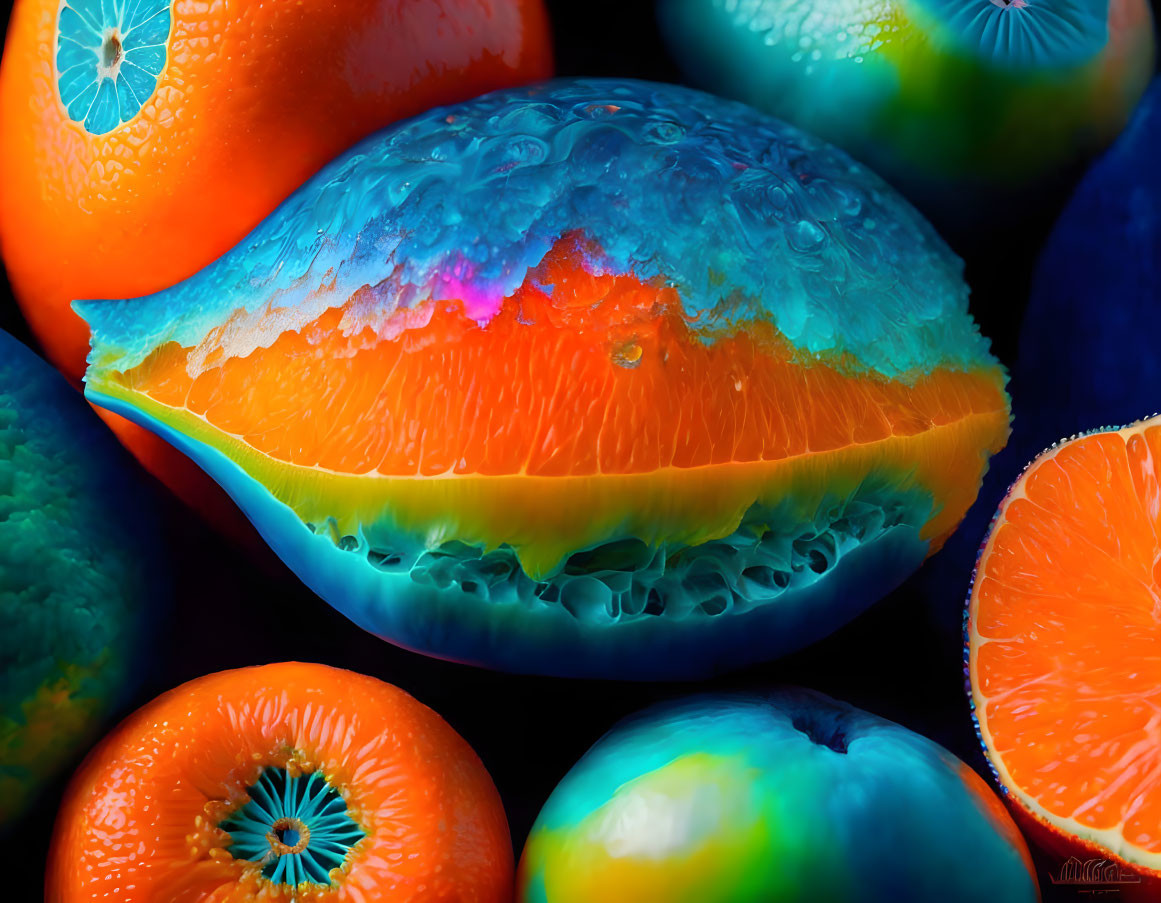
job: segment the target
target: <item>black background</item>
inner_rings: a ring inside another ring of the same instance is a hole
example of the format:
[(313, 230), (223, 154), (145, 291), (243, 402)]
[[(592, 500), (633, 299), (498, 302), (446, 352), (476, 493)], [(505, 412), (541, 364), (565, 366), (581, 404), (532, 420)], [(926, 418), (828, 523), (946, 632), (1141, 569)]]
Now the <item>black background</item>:
[[(373, 675), (402, 687), (443, 715), (475, 748), (492, 775), (505, 802), (517, 856), (541, 804), (574, 761), (619, 718), (651, 702), (695, 691), (792, 683), (813, 687), (899, 722), (943, 744), (985, 776), (989, 774), (971, 722), (964, 686), (961, 641), (956, 627), (967, 587), (967, 573), (945, 580), (936, 558), (915, 578), (828, 639), (776, 662), (698, 684), (632, 684), (509, 676), (430, 659), (398, 649), (363, 632), (307, 590), (272, 554), (234, 547), (157, 488), (171, 559), (176, 599), (173, 616), (156, 640), (157, 664), (122, 715), (177, 684), (216, 670), (286, 660), (323, 662)], [(974, 313), (1001, 360), (1011, 367), (1036, 255), (1077, 174), (1030, 208), (998, 216), (990, 230), (952, 241), (965, 260)], [(665, 81), (682, 80), (659, 40), (649, 0), (623, 0), (619, 3), (549, 0), (556, 40), (557, 72), (562, 75), (619, 75)], [(37, 899), (55, 811), (64, 787), (64, 778), (48, 788), (30, 815), (4, 832), (0, 851), (6, 893), (25, 886), (16, 899)], [(0, 287), (0, 328), (37, 347), (20, 317), (5, 279)], [(1044, 899), (1083, 900), (1075, 889), (1054, 888), (1049, 880), (1050, 863), (1037, 857)]]

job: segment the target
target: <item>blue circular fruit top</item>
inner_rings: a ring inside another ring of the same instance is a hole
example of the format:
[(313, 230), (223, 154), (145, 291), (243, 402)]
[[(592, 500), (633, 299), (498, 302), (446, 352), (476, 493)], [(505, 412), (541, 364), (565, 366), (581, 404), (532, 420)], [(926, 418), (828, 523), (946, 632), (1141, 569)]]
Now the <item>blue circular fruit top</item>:
[(343, 799), (319, 772), (294, 777), (284, 768), (267, 768), (247, 791), (250, 798), (246, 804), (223, 821), (219, 826), (231, 835), (230, 853), (236, 858), (263, 863), (262, 875), (273, 882), (293, 886), (306, 882), (326, 885), (332, 883), (330, 873), (341, 866), (347, 854), (366, 834), (350, 816)]
[(82, 123), (89, 133), (103, 135), (135, 117), (154, 91), (166, 61), (166, 50), (172, 19), (169, 0), (67, 0), (61, 7), (58, 25), (56, 63), (59, 94), (71, 120)]
[(1087, 63), (1103, 50), (1109, 39), (1109, 0), (936, 0), (919, 0), (907, 6), (914, 11), (925, 9), (946, 27), (943, 37), (973, 57), (980, 57), (997, 66), (1025, 69), (1078, 66)]

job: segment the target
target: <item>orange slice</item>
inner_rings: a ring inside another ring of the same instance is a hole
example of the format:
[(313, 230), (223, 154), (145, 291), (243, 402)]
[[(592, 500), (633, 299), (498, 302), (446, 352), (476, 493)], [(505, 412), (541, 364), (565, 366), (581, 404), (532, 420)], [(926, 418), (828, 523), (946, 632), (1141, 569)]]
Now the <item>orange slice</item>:
[(1064, 442), (1035, 460), (1008, 493), (980, 555), (966, 623), (970, 687), (980, 735), (991, 763), (1014, 804), (1042, 827), (1058, 848), (1084, 848), (1146, 874), (1161, 875), (1161, 417), (1120, 429), (1097, 432)]

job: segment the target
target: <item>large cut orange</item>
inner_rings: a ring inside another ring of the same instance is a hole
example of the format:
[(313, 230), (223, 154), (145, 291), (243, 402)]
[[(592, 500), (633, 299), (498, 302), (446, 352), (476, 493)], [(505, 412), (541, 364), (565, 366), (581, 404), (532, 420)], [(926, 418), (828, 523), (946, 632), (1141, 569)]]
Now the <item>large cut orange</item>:
[[(88, 349), (88, 328), (69, 308), (73, 300), (133, 297), (161, 290), (203, 268), (231, 247), (318, 168), (359, 139), (396, 119), (497, 88), (542, 79), (552, 71), (548, 24), (541, 0), (217, 0), (18, 0), (14, 7), (0, 71), (0, 246), (19, 305), (52, 362), (79, 383)], [(204, 502), (205, 478), (157, 440), (121, 421), (119, 431), (146, 465), (190, 500)]]
[[(1120, 429), (1097, 432), (1058, 445), (1033, 462), (1004, 501), (981, 555), (969, 603), (967, 629), (970, 682), (979, 731), (989, 758), (1010, 799), (1051, 846), (1086, 859), (1102, 859), (1152, 878), (1161, 877), (1161, 417)], [(1113, 883), (1140, 879), (1104, 874)]]

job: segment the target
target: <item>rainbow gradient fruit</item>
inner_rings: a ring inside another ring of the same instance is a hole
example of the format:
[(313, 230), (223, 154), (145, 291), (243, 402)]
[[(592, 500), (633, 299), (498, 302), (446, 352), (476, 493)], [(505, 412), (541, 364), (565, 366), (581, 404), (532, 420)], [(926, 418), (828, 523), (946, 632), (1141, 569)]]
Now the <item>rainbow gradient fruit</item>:
[(842, 153), (747, 108), (681, 88), (628, 81), (564, 80), (438, 109), (378, 135), (327, 167), (233, 251), (190, 280), (147, 299), (78, 305), (95, 332), (86, 392), (93, 402), (145, 424), (182, 448), (229, 491), (274, 549), (313, 589), (364, 627), (402, 646), (517, 671), (640, 677), (693, 675), (769, 657), (824, 635), (893, 587), (952, 531), (975, 496), (988, 454), (1002, 446), (1009, 428), (1003, 374), (969, 316), (960, 263), (910, 207)]
[(41, 787), (80, 754), (134, 687), (148, 658), (147, 636), (167, 601), (154, 510), (129, 458), (108, 435), (84, 400), (49, 366), (12, 337), (0, 331), (0, 827), (11, 822), (31, 805)]
[[(552, 71), (550, 37), (542, 0), (271, 0), (223, 0), (211, 3), (159, 0), (16, 0), (0, 68), (0, 247), (16, 299), (49, 358), (71, 379), (80, 383), (90, 333), (69, 306), (77, 299), (130, 297), (159, 291), (195, 273), (232, 247), (321, 166), (359, 140), (393, 120), (494, 89), (546, 78)], [(156, 438), (116, 418), (109, 423), (144, 465), (190, 504), (220, 523), (225, 519), (212, 483)]]
[(923, 209), (950, 223), (986, 214), (993, 224), (1001, 214), (1010, 219), (1018, 212), (996, 202), (1005, 190), (1044, 180), (1109, 143), (1124, 125), (1152, 73), (1154, 41), (1148, 0), (890, 0), (880, 3), (856, 3), (843, 0), (658, 0), (659, 20), (673, 56), (696, 85), (750, 103), (835, 143), (906, 192)]
[(977, 774), (937, 744), (894, 723), (811, 691), (785, 690), (770, 693), (702, 696), (651, 708), (620, 723), (593, 746), (556, 787), (536, 820), (522, 855), (517, 877), (518, 903), (632, 903), (757, 903), (809, 901), (951, 903), (1038, 901), (1037, 883), (1026, 847), (1009, 815)]
[(1108, 860), (1152, 879), (1149, 900), (1161, 893), (1161, 583), (1161, 418), (1156, 417), (1119, 429), (1101, 430), (1060, 443), (1032, 462), (1004, 499), (981, 553), (968, 604), (966, 630), (969, 685), (978, 731), (992, 766), (1012, 805), (1031, 823), (1049, 851)]
[(132, 715), (95, 749), (73, 780), (60, 811), (50, 853), (45, 899), (49, 903), (116, 900), (120, 903), (251, 903), (292, 899), (301, 903), (509, 903), (512, 892), (513, 853), (503, 808), (490, 777), (469, 745), (437, 714), (396, 687), (359, 674), (316, 664), (282, 663), (210, 674), (168, 691)]

